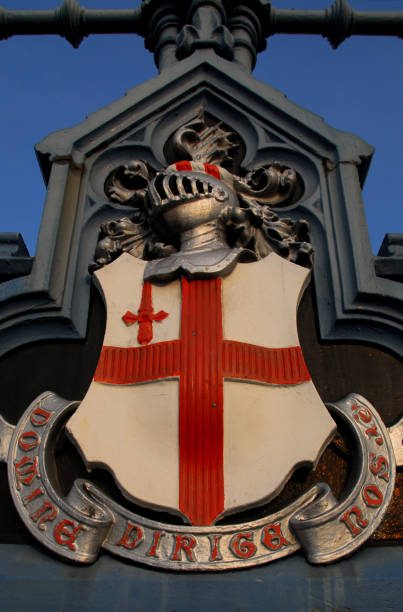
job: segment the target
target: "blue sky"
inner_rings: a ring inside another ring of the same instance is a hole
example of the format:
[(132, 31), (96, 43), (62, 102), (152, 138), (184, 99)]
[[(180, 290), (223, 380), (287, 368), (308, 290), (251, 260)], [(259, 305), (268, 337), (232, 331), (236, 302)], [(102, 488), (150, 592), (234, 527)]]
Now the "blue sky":
[[(129, 89), (157, 74), (152, 55), (145, 50), (142, 38), (126, 35), (116, 36), (105, 35), (86, 38), (76, 51), (64, 40), (57, 36), (14, 37), (0, 43), (0, 70), (2, 85), (2, 109), (0, 120), (3, 145), (0, 150), (2, 232), (22, 232), (31, 255), (35, 253), (37, 235), (46, 193), (33, 146), (52, 131), (69, 127), (83, 120), (86, 115), (119, 98)], [(354, 37), (343, 43), (335, 52), (321, 36), (290, 36), (278, 35), (268, 40), (268, 49), (260, 56), (253, 76), (286, 93), (291, 100), (320, 115), (331, 125), (339, 129), (356, 133), (376, 148), (363, 193), (372, 247), (375, 255), (386, 232), (403, 233), (402, 157), (403, 129), (403, 41), (398, 39)], [(351, 6), (358, 10), (403, 10), (403, 0), (350, 0)], [(2, 0), (1, 5), (9, 9), (55, 9), (62, 0)], [(333, 0), (272, 0), (276, 8), (325, 9)], [(132, 8), (139, 4), (139, 0), (79, 0), (88, 8)]]

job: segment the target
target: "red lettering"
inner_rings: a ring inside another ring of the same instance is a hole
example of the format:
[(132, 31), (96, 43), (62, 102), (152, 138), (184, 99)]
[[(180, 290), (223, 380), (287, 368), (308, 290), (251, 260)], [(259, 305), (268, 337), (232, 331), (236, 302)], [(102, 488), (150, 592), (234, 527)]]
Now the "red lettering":
[(383, 495), (376, 485), (366, 485), (362, 491), (363, 498), (367, 506), (372, 507), (377, 507), (381, 505), (383, 501)]
[(50, 418), (52, 413), (45, 410), (40, 407), (37, 407), (31, 414), (30, 418), (31, 422), (34, 426), (38, 427), (42, 426), (46, 424)]
[(375, 457), (374, 453), (370, 453), (370, 471), (375, 475), (387, 482), (389, 481), (389, 464), (387, 460), (384, 456)]
[(281, 527), (280, 523), (266, 525), (262, 532), (262, 543), (269, 549), (274, 550), (278, 550), (284, 546), (288, 546), (290, 544), (284, 537), (281, 532)]
[(376, 426), (374, 425), (373, 427), (366, 429), (365, 433), (366, 433), (368, 437), (373, 436), (378, 436), (376, 440), (376, 442), (378, 445), (382, 445), (383, 444), (383, 440), (382, 437), (380, 437)]
[(211, 549), (210, 557), (209, 561), (215, 561), (222, 560), (222, 557), (220, 549), (220, 541), (222, 536), (218, 535), (209, 535), (210, 545), (210, 551)]
[(165, 532), (157, 531), (155, 531), (153, 537), (153, 542), (151, 547), (147, 554), (149, 556), (159, 557), (158, 553), (158, 549), (161, 538), (165, 535)]
[[(344, 522), (351, 532), (354, 537), (358, 535), (368, 524), (367, 520), (363, 518), (361, 511), (357, 506), (353, 506), (338, 520)], [(354, 524), (350, 518), (350, 515), (355, 515), (357, 525)]]
[(144, 537), (143, 530), (138, 526), (128, 522), (126, 530), (120, 541), (115, 545), (119, 546), (123, 546), (128, 549), (133, 549), (137, 546), (143, 541)]
[(15, 468), (17, 484), (17, 490), (21, 490), (21, 484), (28, 486), (30, 485), (35, 477), (39, 477), (37, 462), (37, 457), (32, 458), (26, 456), (21, 459), (19, 463), (15, 464)]
[(28, 451), (33, 449), (37, 447), (39, 443), (39, 437), (37, 433), (32, 431), (22, 433), (19, 438), (18, 443), (20, 447), (23, 451)]
[(38, 497), (44, 494), (44, 492), (42, 488), (36, 488), (31, 494), (27, 496), (23, 499), (23, 504), (26, 505)]
[(41, 508), (36, 511), (29, 516), (33, 521), (37, 523), (38, 527), (42, 530), (46, 529), (43, 523), (47, 521), (52, 521), (56, 517), (58, 513), (58, 509), (54, 505), (48, 501), (46, 501)]
[(234, 535), (230, 542), (229, 546), (234, 555), (240, 558), (249, 558), (255, 555), (256, 551), (256, 546), (253, 542), (253, 533), (247, 532), (241, 532)]
[(72, 551), (76, 550), (75, 542), (78, 534), (81, 530), (85, 530), (86, 529), (82, 526), (73, 522), (67, 519), (64, 519), (55, 527), (54, 532), (54, 538), (57, 543), (63, 546), (67, 546)]
[(193, 550), (196, 544), (196, 541), (194, 537), (189, 535), (181, 535), (175, 534), (175, 542), (172, 555), (170, 560), (178, 561), (182, 561), (182, 554), (181, 552), (183, 549), (186, 554), (188, 561), (193, 562), (195, 561)]
[(360, 420), (364, 423), (368, 423), (372, 420), (372, 415), (369, 409), (365, 407), (362, 406), (360, 407), (354, 404), (352, 407), (352, 411), (358, 411), (354, 413), (354, 419), (356, 420)]

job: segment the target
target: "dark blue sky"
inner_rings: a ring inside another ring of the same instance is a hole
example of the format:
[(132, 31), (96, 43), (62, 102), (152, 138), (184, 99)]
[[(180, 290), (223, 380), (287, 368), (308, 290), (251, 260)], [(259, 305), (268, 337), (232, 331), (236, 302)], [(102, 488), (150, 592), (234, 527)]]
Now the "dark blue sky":
[[(0, 231), (21, 231), (30, 252), (34, 255), (41, 214), (46, 193), (33, 148), (34, 144), (55, 130), (69, 127), (83, 120), (86, 115), (119, 98), (129, 89), (157, 74), (152, 57), (144, 48), (143, 40), (135, 36), (93, 36), (85, 40), (77, 51), (58, 36), (14, 37), (0, 43), (0, 70), (2, 82), (2, 111), (0, 119), (3, 145), (0, 151), (2, 222)], [(335, 52), (321, 36), (278, 36), (269, 39), (267, 51), (260, 55), (254, 76), (285, 93), (293, 101), (322, 116), (331, 125), (339, 129), (356, 133), (376, 148), (363, 194), (372, 246), (375, 254), (386, 232), (403, 232), (402, 159), (403, 127), (403, 41), (398, 39), (356, 37), (348, 40)], [(403, 0), (350, 0), (351, 6), (358, 10), (403, 10)], [(9, 9), (55, 9), (62, 0), (2, 0), (2, 5)], [(333, 0), (273, 0), (273, 5), (279, 8), (298, 8), (323, 9), (331, 4)], [(88, 8), (132, 8), (139, 4), (139, 0), (79, 0)]]

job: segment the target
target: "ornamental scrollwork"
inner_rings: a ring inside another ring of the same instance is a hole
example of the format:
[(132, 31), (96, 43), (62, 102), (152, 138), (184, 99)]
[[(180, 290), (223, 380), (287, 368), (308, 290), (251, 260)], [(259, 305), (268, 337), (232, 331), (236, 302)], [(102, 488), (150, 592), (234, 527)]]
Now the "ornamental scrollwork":
[[(104, 191), (110, 201), (126, 206), (131, 210), (130, 216), (103, 224), (92, 268), (96, 269), (110, 262), (124, 252), (148, 261), (168, 257), (182, 250), (181, 244), (189, 238), (188, 233), (192, 231), (193, 247), (202, 248), (204, 240), (208, 240), (210, 245), (220, 243), (230, 249), (239, 249), (239, 261), (253, 261), (263, 258), (273, 251), (295, 263), (310, 267), (313, 250), (309, 238), (309, 224), (304, 220), (297, 221), (279, 216), (277, 209), (292, 204), (302, 196), (303, 183), (295, 170), (277, 162), (255, 168), (241, 176), (235, 173), (234, 168), (240, 168), (242, 145), (240, 137), (222, 122), (215, 120), (201, 109), (195, 118), (179, 128), (166, 143), (165, 151), (167, 158), (175, 161), (161, 171), (157, 171), (144, 161), (132, 159), (114, 169), (105, 180)], [(199, 209), (193, 205), (191, 215), (182, 208), (179, 219), (177, 205), (201, 202)], [(211, 209), (206, 217), (206, 208)]]

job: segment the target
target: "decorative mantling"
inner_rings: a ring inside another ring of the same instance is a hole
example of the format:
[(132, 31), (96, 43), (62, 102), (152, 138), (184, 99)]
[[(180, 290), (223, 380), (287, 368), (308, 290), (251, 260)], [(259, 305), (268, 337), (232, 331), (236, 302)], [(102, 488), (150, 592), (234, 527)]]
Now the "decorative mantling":
[[(104, 188), (109, 200), (131, 207), (131, 216), (105, 223), (101, 228), (101, 238), (98, 244), (92, 269), (96, 269), (110, 262), (124, 251), (148, 261), (169, 256), (181, 249), (180, 245), (190, 240), (189, 231), (175, 231), (178, 226), (168, 227), (164, 212), (180, 204), (203, 199), (219, 201), (219, 213), (212, 213), (211, 219), (200, 219), (200, 224), (208, 222), (209, 242), (225, 235), (224, 241), (233, 249), (242, 249), (244, 259), (256, 260), (266, 256), (272, 250), (293, 262), (306, 266), (310, 265), (313, 250), (309, 242), (309, 223), (279, 217), (273, 209), (296, 202), (303, 193), (302, 183), (295, 170), (276, 163), (254, 169), (241, 177), (227, 169), (238, 166), (242, 148), (240, 137), (221, 123), (214, 120), (201, 110), (196, 118), (177, 130), (169, 140), (166, 147), (167, 158), (176, 161), (160, 173), (142, 160), (132, 160), (114, 169), (107, 177)], [(202, 248), (202, 237), (192, 236), (192, 245), (197, 240), (198, 248)]]
[[(348, 238), (366, 225), (360, 191), (373, 149), (358, 137), (332, 128), (317, 116), (287, 100), (283, 94), (251, 78), (246, 72), (210, 53), (200, 58), (197, 52), (182, 65), (178, 64), (151, 81), (129, 92), (124, 98), (101, 110), (73, 128), (52, 134), (36, 147), (44, 175), (50, 176), (48, 197), (31, 274), (1, 284), (0, 327), (2, 334), (2, 353), (32, 341), (48, 338), (85, 338), (89, 297), (88, 267), (94, 256), (101, 223), (133, 217), (135, 209), (105, 197), (104, 186), (109, 171), (137, 159), (147, 159), (152, 168), (160, 169), (181, 158), (168, 155), (163, 145), (178, 128), (178, 110), (185, 123), (202, 103), (215, 116), (221, 118), (241, 135), (240, 156), (224, 169), (242, 178), (257, 165), (267, 167), (279, 160), (284, 167), (296, 169), (304, 184), (304, 194), (294, 203), (272, 211), (290, 216), (295, 223), (299, 218), (307, 219), (311, 225), (312, 241), (316, 248), (314, 276), (320, 335), (327, 342), (342, 341), (374, 344), (402, 356), (401, 286), (393, 269), (393, 281), (388, 269), (401, 261), (397, 256), (374, 258), (365, 235), (351, 243)], [(87, 171), (79, 175), (79, 189), (66, 200), (65, 191), (73, 174), (76, 182), (76, 161), (78, 156)], [(387, 277), (379, 278), (379, 264), (388, 263)], [(332, 162), (332, 172), (327, 171), (323, 164), (324, 159)], [(183, 96), (190, 83), (193, 90), (190, 98)], [(67, 215), (67, 209), (76, 211), (75, 215)], [(254, 108), (253, 116), (244, 109)]]
[[(130, 159), (130, 152), (148, 149), (132, 138), (130, 147), (116, 145), (110, 158), (100, 155), (90, 170), (88, 200), (98, 185), (98, 196), (117, 205), (112, 215), (126, 206), (129, 216), (105, 223), (94, 267), (102, 267), (123, 252), (127, 253), (97, 275), (106, 301), (109, 319), (101, 358), (88, 393), (80, 405), (45, 391), (29, 406), (15, 427), (0, 417), (0, 460), (7, 463), (11, 495), (22, 521), (37, 540), (64, 559), (85, 563), (94, 561), (102, 548), (129, 560), (170, 570), (224, 570), (266, 563), (302, 550), (310, 563), (325, 564), (350, 555), (370, 537), (386, 515), (395, 487), (395, 446), (401, 439), (401, 422), (389, 433), (371, 402), (355, 393), (327, 406), (335, 419), (344, 425), (352, 476), (341, 496), (321, 481), (278, 510), (265, 506), (278, 495), (296, 466), (313, 464), (333, 435), (334, 424), (315, 392), (299, 346), (291, 344), (297, 299), (309, 273), (273, 255), (256, 264), (235, 266), (236, 261), (255, 261), (274, 251), (292, 262), (309, 264), (311, 252), (308, 222), (280, 218), (275, 211), (298, 202), (309, 188), (291, 165), (282, 162), (264, 163), (246, 172), (241, 165), (247, 145), (225, 121), (218, 121), (202, 109), (197, 116), (178, 128), (177, 122), (160, 132), (155, 126), (166, 167), (158, 171), (157, 158), (150, 155), (147, 161)], [(55, 440), (61, 440), (65, 427), (89, 468), (102, 465), (111, 472), (124, 497), (147, 507), (146, 516), (114, 498), (114, 493), (90, 479), (76, 479), (68, 494), (62, 496), (53, 479), (57, 472), (64, 487), (67, 473), (57, 470)], [(243, 482), (241, 470), (234, 468), (236, 492), (260, 472), (262, 485), (240, 501), (236, 495), (225, 497), (224, 427), (225, 402), (238, 426), (229, 437), (238, 441), (231, 456), (246, 461), (245, 448), (268, 449), (264, 471), (255, 459)], [(147, 475), (146, 489), (153, 481), (159, 491), (163, 458), (159, 451), (170, 435), (174, 469), (167, 472), (169, 493), (178, 484), (179, 496), (156, 498), (136, 489), (141, 471)], [(157, 403), (151, 407), (146, 396), (132, 394), (173, 378), (179, 378), (179, 394), (171, 397), (160, 390)], [(226, 400), (221, 388), (226, 377), (238, 381), (236, 395), (253, 380), (239, 406), (248, 423), (234, 413), (235, 402)], [(180, 331), (158, 339), (154, 325), (171, 322), (181, 312)], [(133, 403), (153, 416), (141, 429), (122, 413), (133, 415)], [(151, 514), (157, 506), (187, 519), (189, 524)], [(159, 430), (155, 414), (167, 414), (171, 409), (174, 437), (164, 421)], [(259, 395), (253, 396), (259, 383), (265, 384), (263, 410), (253, 411)], [(121, 461), (131, 466), (128, 486), (119, 478)], [(272, 458), (276, 460), (276, 479), (266, 491)], [(249, 318), (252, 322), (245, 339), (235, 334)], [(119, 409), (114, 422), (124, 424), (113, 431), (110, 415), (118, 401)], [(133, 346), (133, 334), (126, 329), (138, 322), (137, 346)], [(233, 328), (224, 335), (220, 322), (232, 320)], [(132, 437), (135, 428), (145, 440), (144, 448)], [(178, 299), (176, 276), (181, 276), (182, 298)], [(115, 392), (127, 384), (126, 400)], [(133, 289), (138, 310), (130, 311)], [(282, 326), (284, 334), (279, 341), (273, 332)], [(344, 435), (335, 444), (344, 453)], [(276, 405), (276, 414), (266, 412), (267, 405)], [(152, 436), (157, 442), (157, 453), (148, 442)], [(113, 396), (105, 392), (106, 385), (114, 385)], [(313, 423), (319, 439), (310, 439)], [(265, 434), (255, 442), (257, 427)], [(226, 293), (228, 286), (237, 287), (236, 292)], [(239, 510), (259, 513), (235, 515)], [(163, 304), (155, 299), (161, 289)], [(111, 459), (103, 450), (114, 449)], [(127, 444), (121, 431), (129, 432)], [(252, 438), (244, 444), (248, 429)], [(132, 454), (137, 446), (142, 456)], [(276, 440), (282, 448), (272, 449)], [(204, 388), (215, 390), (204, 395)]]

